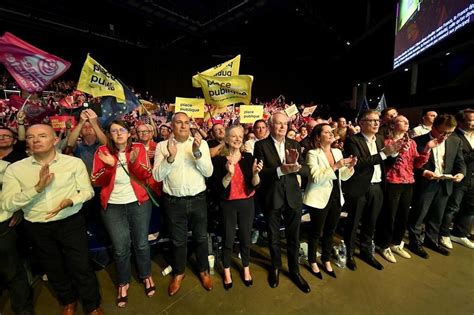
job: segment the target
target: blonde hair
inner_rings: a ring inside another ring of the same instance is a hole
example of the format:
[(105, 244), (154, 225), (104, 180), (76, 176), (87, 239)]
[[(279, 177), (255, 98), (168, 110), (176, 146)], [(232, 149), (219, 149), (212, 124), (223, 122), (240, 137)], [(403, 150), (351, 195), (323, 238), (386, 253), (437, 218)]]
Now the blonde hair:
[[(227, 140), (230, 135), (231, 131), (235, 129), (240, 129), (242, 133), (242, 137), (243, 135), (244, 137), (244, 128), (240, 125), (233, 125), (226, 128), (225, 132), (224, 141)], [(228, 156), (230, 152), (229, 146), (226, 141), (223, 149), (221, 150), (220, 155), (223, 156)], [(243, 137), (242, 138), (242, 143), (240, 149), (241, 152), (245, 151), (244, 150), (244, 144)]]

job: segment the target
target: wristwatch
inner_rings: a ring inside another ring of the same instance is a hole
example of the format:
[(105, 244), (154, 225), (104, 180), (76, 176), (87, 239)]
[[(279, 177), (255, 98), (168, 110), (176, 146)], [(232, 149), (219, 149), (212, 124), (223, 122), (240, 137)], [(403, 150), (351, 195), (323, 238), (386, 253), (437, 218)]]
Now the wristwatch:
[(197, 159), (201, 158), (202, 157), (202, 153), (199, 149), (198, 151), (193, 152), (193, 156)]

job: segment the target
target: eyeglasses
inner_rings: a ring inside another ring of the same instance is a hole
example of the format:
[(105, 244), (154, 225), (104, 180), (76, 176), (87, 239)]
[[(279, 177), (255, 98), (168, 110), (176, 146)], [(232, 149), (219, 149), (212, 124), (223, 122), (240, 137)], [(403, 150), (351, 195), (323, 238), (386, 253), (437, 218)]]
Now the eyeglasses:
[(110, 133), (113, 134), (120, 134), (118, 133), (123, 134), (128, 132), (128, 130), (126, 128), (122, 127), (122, 128), (110, 130)]
[(381, 122), (381, 120), (379, 119), (374, 119), (370, 120), (368, 119), (364, 119), (360, 121), (371, 123), (369, 124), (380, 124)]
[(449, 131), (445, 132), (439, 134), (442, 136), (449, 136), (454, 132), (452, 131)]
[(148, 130), (143, 130), (141, 131), (137, 131), (137, 134), (147, 134), (151, 132)]
[(0, 140), (7, 139), (11, 139), (14, 137), (11, 135), (0, 135)]

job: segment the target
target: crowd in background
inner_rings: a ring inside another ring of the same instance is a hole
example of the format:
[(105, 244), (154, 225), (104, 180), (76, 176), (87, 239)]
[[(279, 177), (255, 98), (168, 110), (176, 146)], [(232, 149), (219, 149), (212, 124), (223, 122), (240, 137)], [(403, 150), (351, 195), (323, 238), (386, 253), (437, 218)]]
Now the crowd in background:
[[(1, 272), (2, 286), (10, 290), (12, 308), (16, 314), (34, 314), (32, 292), (22, 261), (23, 249), (16, 246), (17, 234), (25, 234), (63, 308), (63, 314), (73, 314), (80, 299), (85, 312), (102, 315), (99, 284), (87, 258), (86, 222), (92, 213), (98, 214), (111, 241), (117, 278), (117, 307), (126, 307), (131, 274), (132, 251), (146, 297), (152, 297), (156, 290), (151, 269), (151, 257), (148, 237), (153, 208), (160, 208), (164, 230), (172, 243), (172, 275), (168, 290), (169, 295), (177, 294), (184, 280), (188, 251), (188, 229), (192, 231), (193, 248), (196, 255), (196, 270), (204, 288), (211, 291), (214, 281), (209, 274), (208, 213), (211, 203), (219, 208), (219, 228), (223, 237), (222, 282), (226, 291), (233, 287), (231, 260), (236, 236), (239, 243), (242, 268), (240, 272), (245, 286), (252, 287), (250, 248), (255, 219), (260, 214), (265, 218), (271, 265), (268, 281), (272, 288), (278, 287), (282, 260), (281, 227), (284, 227), (289, 277), (302, 292), (309, 293), (311, 288), (300, 272), (299, 254), (302, 210), (307, 209), (310, 216), (308, 235), (308, 266), (312, 275), (322, 280), (320, 268), (329, 276), (337, 278), (331, 262), (333, 241), (342, 211), (347, 212), (342, 234), (347, 250), (346, 265), (351, 270), (357, 270), (356, 247), (360, 259), (379, 271), (384, 268), (376, 253), (392, 264), (413, 254), (428, 259), (426, 248), (447, 256), (455, 243), (474, 249), (471, 233), (474, 204), (474, 109), (464, 109), (455, 116), (425, 110), (421, 124), (411, 122), (395, 108), (386, 108), (380, 113), (372, 109), (359, 113), (356, 123), (349, 122), (350, 117), (288, 117), (281, 98), (265, 104), (265, 117), (252, 124), (239, 124), (235, 108), (207, 122), (191, 119), (187, 114), (170, 112), (170, 104), (159, 104), (152, 113), (134, 113), (101, 127), (97, 113), (91, 106), (66, 109), (56, 102), (74, 91), (74, 82), (55, 82), (50, 106), (53, 113), (71, 112), (77, 116), (76, 127), (68, 126), (59, 136), (47, 123), (46, 116), (40, 120), (31, 119), (25, 111), (3, 103), (3, 125), (0, 129), (0, 158), (2, 190), (0, 205), (0, 248), (3, 256)], [(317, 261), (317, 249), (321, 246), (321, 265)], [(4, 75), (2, 81), (5, 88), (11, 87)], [(87, 97), (82, 103), (94, 102)]]

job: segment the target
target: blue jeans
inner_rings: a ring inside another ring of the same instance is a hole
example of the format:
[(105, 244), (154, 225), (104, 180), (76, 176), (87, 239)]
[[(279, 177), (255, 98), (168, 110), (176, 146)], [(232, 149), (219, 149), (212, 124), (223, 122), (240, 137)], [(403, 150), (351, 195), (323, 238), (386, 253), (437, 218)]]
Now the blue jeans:
[(132, 242), (136, 257), (136, 261), (138, 272), (138, 276), (143, 280), (151, 275), (151, 266), (150, 247), (148, 241), (148, 234), (151, 215), (151, 202), (147, 201), (141, 205), (136, 202), (125, 204), (108, 204), (107, 209), (101, 212), (103, 221), (112, 241), (117, 271), (119, 285), (129, 283), (131, 276), (131, 263), (130, 259), (131, 253), (131, 242)]

